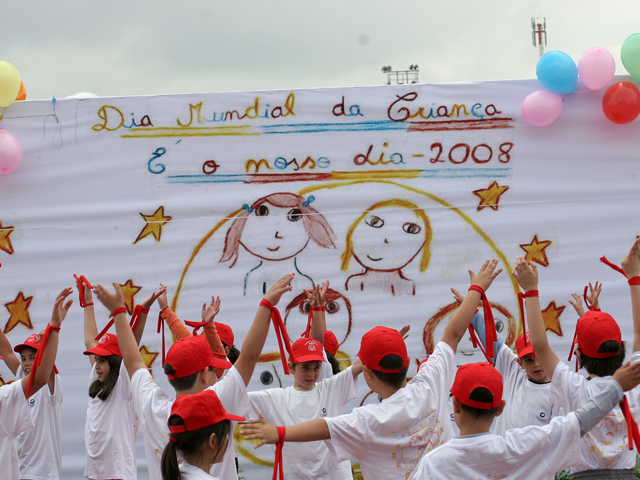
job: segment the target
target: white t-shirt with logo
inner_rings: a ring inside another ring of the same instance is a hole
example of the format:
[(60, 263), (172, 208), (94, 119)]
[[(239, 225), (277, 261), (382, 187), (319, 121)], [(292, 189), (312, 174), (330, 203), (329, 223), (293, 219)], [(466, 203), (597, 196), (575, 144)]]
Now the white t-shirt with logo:
[[(134, 409), (129, 375), (122, 361), (118, 379), (108, 398), (104, 401), (97, 397), (89, 399), (85, 428), (85, 443), (86, 459), (85, 476), (94, 479), (112, 479), (133, 480), (137, 479), (137, 470), (135, 449), (136, 429), (136, 417)], [(91, 373), (89, 385), (98, 378), (94, 364)]]
[[(136, 410), (141, 418), (141, 424), (150, 479), (161, 478), (161, 460), (165, 445), (169, 440), (170, 434), (167, 423), (170, 416), (172, 404), (175, 400), (164, 393), (159, 387), (146, 369), (138, 369), (131, 378), (133, 395)], [(226, 411), (232, 414), (246, 417), (250, 414), (251, 409), (244, 382), (239, 372), (233, 367), (209, 389), (215, 391)], [(237, 422), (232, 422), (232, 426), (229, 444), (222, 462), (212, 466), (212, 472), (226, 480), (237, 479), (234, 449), (235, 445), (232, 434)]]
[[(357, 378), (353, 379), (352, 367), (315, 385), (311, 391), (301, 391), (291, 387), (283, 389), (277, 388), (248, 393), (253, 411), (253, 420), (258, 420), (258, 413), (262, 413), (266, 420), (277, 426), (289, 426), (320, 418), (334, 417), (342, 414), (344, 405), (357, 396)], [(337, 463), (323, 441), (301, 443), (285, 442), (283, 449), (284, 477), (291, 480), (323, 479), (328, 480), (352, 480), (351, 463), (347, 460)]]
[[(629, 450), (627, 425), (620, 408), (616, 407), (601, 421), (581, 439), (580, 462), (572, 472), (597, 469), (630, 469), (635, 467), (636, 461), (636, 450)], [(561, 405), (565, 412), (571, 412), (576, 410), (601, 391), (612, 377), (595, 377), (590, 380), (580, 374), (573, 372), (567, 364), (559, 362), (553, 374), (550, 393), (550, 400), (554, 403)], [(625, 392), (630, 410), (637, 423), (638, 420), (640, 393), (640, 386)], [(640, 352), (634, 352), (631, 358), (631, 364), (640, 361)]]
[(26, 398), (20, 381), (16, 381), (10, 384), (0, 387), (0, 467), (2, 470), (2, 478), (6, 478), (9, 480), (20, 480), (20, 474), (18, 458), (14, 444), (14, 438), (24, 431), (34, 426), (30, 411), (29, 404)]
[(554, 478), (555, 473), (579, 462), (580, 428), (576, 414), (570, 413), (569, 415), (555, 418), (547, 425), (542, 427), (530, 426), (524, 428), (508, 430), (503, 436), (488, 433), (454, 438), (442, 446), (424, 455), (420, 461), (417, 470), (410, 478), (414, 480), (436, 479), (441, 480), (480, 479), (492, 479), (509, 480)]
[(332, 438), (326, 442), (330, 450), (339, 461), (354, 458), (359, 459), (363, 477), (368, 480), (406, 480), (415, 469), (422, 455), (450, 440), (452, 436), (450, 415), (448, 405), (449, 393), (455, 377), (456, 367), (454, 352), (446, 342), (439, 342), (429, 360), (422, 364), (417, 374), (407, 385), (379, 404), (372, 404), (357, 408), (348, 414), (326, 420)]
[(496, 357), (495, 367), (502, 375), (504, 388), (503, 397), (506, 403), (503, 413), (495, 418), (492, 427), (492, 434), (503, 435), (509, 429), (530, 426), (542, 426), (548, 424), (552, 418), (565, 414), (560, 406), (552, 404), (549, 400), (549, 394), (552, 383), (538, 384), (530, 381), (525, 370), (518, 365), (517, 356), (507, 345), (503, 344)]
[[(63, 398), (60, 379), (60, 375), (55, 374), (54, 394), (51, 394), (48, 383), (46, 384), (28, 399), (31, 413), (35, 427), (27, 430), (16, 437), (15, 444), (20, 466), (20, 478), (32, 480), (58, 480), (62, 478), (61, 423), (61, 406)], [(24, 373), (20, 366), (17, 373), (17, 381), (25, 377)]]

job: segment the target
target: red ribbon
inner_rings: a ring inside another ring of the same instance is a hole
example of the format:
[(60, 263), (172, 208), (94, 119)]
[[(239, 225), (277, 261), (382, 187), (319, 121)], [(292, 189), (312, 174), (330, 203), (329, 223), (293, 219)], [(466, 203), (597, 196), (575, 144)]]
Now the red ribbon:
[(44, 334), (42, 338), (30, 373), (27, 391), (27, 397), (29, 397), (33, 380), (35, 376), (36, 369), (41, 365), (44, 353), (48, 340), (51, 329), (57, 332), (61, 331), (59, 326), (55, 327), (48, 324)]
[(640, 276), (636, 276), (629, 279), (628, 280), (628, 284), (631, 286), (636, 285), (640, 285)]
[(288, 367), (285, 352), (285, 346), (288, 353), (291, 363), (296, 363), (295, 357), (293, 353), (289, 337), (278, 309), (271, 304), (267, 299), (262, 299), (259, 305), (271, 309), (271, 316), (278, 341), (281, 358), (283, 366), (284, 373), (288, 375), (290, 373)]
[(126, 313), (127, 311), (125, 307), (120, 307), (113, 310), (110, 315), (111, 319), (103, 329), (95, 338), (96, 341), (100, 340), (108, 331), (114, 323), (114, 316), (120, 313)]
[(83, 281), (89, 289), (93, 289), (92, 285), (89, 282), (83, 274), (79, 278), (75, 273), (74, 276), (78, 287), (79, 295), (79, 302), (81, 307), (83, 308), (90, 305), (94, 305), (94, 302), (87, 303), (85, 302)]
[(158, 316), (157, 333), (163, 332), (161, 333), (162, 341), (162, 367), (164, 367), (166, 354), (165, 356), (165, 340), (164, 321), (162, 315), (162, 313), (167, 307), (166, 308), (160, 311)]
[(192, 332), (193, 336), (194, 336), (198, 335), (197, 331), (201, 328), (204, 328), (207, 324), (207, 322), (201, 321), (200, 322), (188, 321), (185, 320), (184, 323), (189, 326), (195, 329)]
[(276, 447), (274, 463), (274, 469), (273, 473), (272, 480), (278, 480), (278, 472), (280, 480), (284, 480), (283, 463), (283, 456), (282, 452), (284, 444), (286, 431), (286, 427), (282, 426), (278, 426), (276, 427), (278, 434), (279, 440), (276, 444)]
[(520, 313), (522, 326), (523, 336), (523, 343), (526, 347), (528, 344), (526, 333), (525, 315), (524, 306), (524, 298), (539, 297), (539, 290), (531, 290), (524, 293), (520, 292), (518, 293), (518, 297)]
[(473, 290), (477, 291), (481, 294), (481, 298), (483, 302), (483, 311), (485, 322), (485, 341), (486, 351), (485, 356), (489, 362), (493, 366), (493, 362), (489, 359), (495, 356), (494, 342), (497, 341), (497, 335), (494, 318), (492, 312), (492, 311), (483, 288), (477, 285), (470, 285), (469, 291)]
[(316, 307), (311, 307), (309, 311), (308, 317), (308, 321), (307, 326), (305, 332), (300, 336), (304, 338), (309, 338), (310, 336), (310, 332), (313, 313), (315, 311), (325, 311), (325, 307), (323, 304), (322, 306)]
[(627, 423), (628, 436), (629, 442), (629, 449), (634, 450), (633, 443), (635, 440), (636, 445), (640, 444), (640, 433), (638, 429), (638, 426), (633, 417), (629, 409), (628, 403), (626, 395), (624, 395), (623, 400), (619, 404), (625, 419)]
[(607, 259), (606, 260), (606, 256), (601, 256), (600, 261), (604, 263), (613, 269), (617, 271), (626, 277), (627, 277), (622, 268), (614, 264)]
[(489, 356), (483, 347), (482, 344), (477, 337), (475, 331), (471, 325), (469, 325), (468, 330), (469, 331), (472, 342), (473, 347), (476, 348), (480, 348), (488, 363), (493, 366), (494, 364), (491, 356)]
[(590, 311), (601, 311), (600, 309), (592, 305), (587, 296), (588, 286), (586, 286), (584, 287), (583, 298), (585, 303)]

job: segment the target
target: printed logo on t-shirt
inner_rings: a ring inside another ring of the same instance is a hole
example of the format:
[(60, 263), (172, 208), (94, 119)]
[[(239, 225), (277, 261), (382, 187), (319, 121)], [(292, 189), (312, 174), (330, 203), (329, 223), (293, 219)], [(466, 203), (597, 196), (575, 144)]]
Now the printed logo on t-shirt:
[(320, 416), (320, 418), (323, 418), (327, 416), (327, 410), (326, 408), (322, 408)]
[(307, 347), (308, 351), (316, 351), (316, 345), (314, 341), (312, 340), (310, 340), (306, 342), (305, 345)]
[(35, 405), (35, 399), (33, 398), (31, 398), (29, 402), (30, 406), (30, 407), (34, 407)]

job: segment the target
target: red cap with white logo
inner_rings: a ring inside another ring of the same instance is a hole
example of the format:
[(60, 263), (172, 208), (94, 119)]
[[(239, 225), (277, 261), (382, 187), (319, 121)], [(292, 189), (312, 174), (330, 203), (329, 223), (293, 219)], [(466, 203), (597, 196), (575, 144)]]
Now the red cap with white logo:
[(292, 348), (296, 363), (300, 363), (314, 361), (325, 361), (323, 354), (323, 349), (322, 344), (316, 340), (311, 338), (300, 338), (293, 344)]
[(104, 334), (100, 339), (97, 345), (93, 348), (82, 353), (86, 355), (92, 354), (97, 355), (104, 357), (114, 355), (122, 356), (118, 343), (117, 336), (112, 334)]

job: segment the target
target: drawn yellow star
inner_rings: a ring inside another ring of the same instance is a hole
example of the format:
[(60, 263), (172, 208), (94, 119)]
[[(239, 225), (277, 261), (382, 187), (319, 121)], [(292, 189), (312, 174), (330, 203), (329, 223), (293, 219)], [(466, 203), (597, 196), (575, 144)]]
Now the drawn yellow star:
[(171, 216), (165, 216), (164, 211), (164, 206), (160, 206), (153, 214), (147, 215), (140, 213), (145, 222), (145, 225), (140, 233), (134, 242), (134, 244), (146, 237), (152, 234), (158, 243), (161, 239), (162, 231), (162, 227), (173, 219)]
[(392, 458), (396, 458), (396, 452), (393, 452), (392, 454)]
[(553, 300), (543, 311), (542, 309), (542, 314), (546, 331), (551, 331), (559, 336), (563, 336), (561, 325), (560, 317), (566, 306), (557, 306)]
[(14, 301), (6, 303), (5, 306), (10, 313), (10, 317), (4, 329), (4, 333), (6, 334), (13, 330), (18, 324), (23, 324), (29, 329), (33, 329), (28, 309), (33, 298), (33, 296), (25, 297), (21, 290)]
[(400, 462), (397, 462), (396, 466), (397, 464), (397, 468), (400, 468), (401, 464)]
[(14, 230), (14, 226), (3, 226), (0, 221), (0, 250), (1, 250), (11, 255), (14, 251), (11, 241), (9, 237)]
[(521, 244), (520, 246), (526, 253), (525, 261), (528, 263), (532, 261), (537, 263), (545, 267), (549, 265), (549, 262), (546, 254), (545, 249), (552, 244), (552, 241), (540, 241), (535, 234), (532, 241), (530, 244)]
[(480, 211), (487, 207), (497, 211), (500, 198), (509, 188), (508, 186), (499, 186), (497, 182), (495, 181), (490, 184), (489, 188), (481, 189), (473, 191), (473, 194), (480, 198), (480, 202), (477, 208), (477, 211)]
[(144, 345), (140, 348), (140, 353), (145, 365), (149, 370), (153, 377), (152, 366), (159, 354), (159, 352), (155, 352), (150, 350), (148, 346)]
[(134, 298), (137, 292), (143, 288), (138, 286), (134, 285), (133, 280), (129, 279), (125, 284), (121, 284), (121, 288), (124, 295), (125, 301), (125, 306), (129, 314), (131, 315), (135, 306), (135, 302)]

